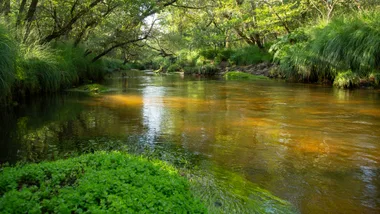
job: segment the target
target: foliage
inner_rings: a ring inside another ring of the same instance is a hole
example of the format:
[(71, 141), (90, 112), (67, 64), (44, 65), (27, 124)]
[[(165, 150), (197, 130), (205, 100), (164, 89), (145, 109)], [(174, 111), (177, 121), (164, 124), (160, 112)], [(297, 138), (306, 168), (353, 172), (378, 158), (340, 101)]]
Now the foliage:
[(315, 32), (315, 39), (313, 42), (313, 51), (323, 58), (330, 64), (336, 68), (341, 69), (350, 69), (354, 72), (359, 73), (366, 74), (373, 69), (380, 69), (380, 12), (369, 12), (367, 13), (361, 13), (353, 15), (340, 17), (335, 19), (324, 28), (320, 29)]
[[(339, 87), (354, 87), (359, 84), (357, 77), (369, 78), (373, 70), (379, 70), (380, 66), (380, 33), (379, 22), (380, 14), (377, 12), (365, 12), (341, 17), (334, 18), (331, 22), (300, 31), (297, 31), (289, 35), (285, 36), (272, 46), (270, 51), (274, 54), (274, 59), (279, 65), (280, 69), (288, 79), (314, 82), (327, 80), (332, 82)], [(339, 73), (335, 71), (350, 70), (350, 72)]]
[(231, 56), (230, 59), (231, 62), (236, 65), (248, 65), (257, 64), (263, 62), (267, 62), (271, 61), (271, 55), (266, 52), (261, 50), (256, 46), (248, 46), (241, 49), (236, 50)]
[(345, 71), (343, 72), (339, 72), (337, 76), (336, 76), (333, 85), (340, 88), (351, 88), (359, 86), (360, 80), (357, 74), (352, 72), (353, 71)]
[(33, 94), (41, 92), (55, 92), (59, 90), (82, 82), (95, 81), (101, 80), (104, 76), (105, 70), (101, 61), (99, 61), (92, 63), (90, 58), (86, 57), (85, 58), (84, 49), (76, 48), (69, 44), (57, 44), (54, 48), (44, 45), (35, 43), (27, 45), (19, 44), (19, 52), (17, 60), (16, 82), (13, 87), (17, 94)]
[(174, 168), (159, 161), (149, 161), (143, 158), (116, 152), (107, 153), (103, 152), (96, 153), (54, 162), (45, 162), (38, 164), (30, 164), (22, 166), (4, 168), (0, 175), (0, 212), (5, 213), (18, 213), (28, 211), (34, 213), (46, 212), (50, 213), (113, 212), (129, 212), (162, 213), (174, 212), (179, 213), (206, 213), (204, 206), (189, 191), (189, 185), (184, 178), (180, 177)]
[(206, 50), (201, 50), (199, 53), (200, 56), (204, 57), (204, 58), (209, 60), (213, 60), (218, 56), (219, 52), (219, 50), (215, 49), (204, 49)]
[(235, 71), (230, 71), (232, 72), (228, 72), (223, 76), (228, 80), (254, 80), (263, 79), (267, 79), (269, 78), (264, 76), (258, 75), (254, 75), (247, 73)]
[(6, 96), (11, 92), (11, 87), (13, 83), (15, 76), (15, 61), (17, 52), (16, 51), (15, 42), (2, 24), (0, 24), (0, 100)]
[(172, 64), (167, 68), (167, 72), (170, 72), (168, 73), (173, 72), (177, 72), (181, 70), (181, 66), (179, 64), (175, 63), (173, 64)]
[(110, 89), (103, 85), (99, 84), (87, 84), (71, 90), (69, 91), (77, 91), (81, 92), (96, 93), (94, 94), (100, 93), (104, 93), (110, 91)]

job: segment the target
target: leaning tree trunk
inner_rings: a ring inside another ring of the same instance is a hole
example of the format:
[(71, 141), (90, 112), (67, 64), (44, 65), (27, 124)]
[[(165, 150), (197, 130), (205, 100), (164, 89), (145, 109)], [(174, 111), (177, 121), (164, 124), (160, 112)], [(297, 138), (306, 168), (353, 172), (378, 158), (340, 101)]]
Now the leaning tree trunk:
[(16, 26), (19, 26), (21, 23), (22, 18), (23, 20), (24, 13), (26, 2), (28, 0), (22, 0), (22, 1), (19, 8), (19, 12), (17, 17)]
[(30, 33), (31, 29), (31, 24), (34, 19), (36, 10), (37, 9), (38, 1), (39, 0), (32, 0), (32, 1), (29, 7), (27, 15), (25, 19), (26, 25), (26, 31), (24, 37), (24, 43), (25, 43)]

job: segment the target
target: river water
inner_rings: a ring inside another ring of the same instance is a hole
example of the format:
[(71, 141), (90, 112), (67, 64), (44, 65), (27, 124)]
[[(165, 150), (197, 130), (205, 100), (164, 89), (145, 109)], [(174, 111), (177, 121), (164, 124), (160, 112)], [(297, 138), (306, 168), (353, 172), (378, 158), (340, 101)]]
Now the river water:
[[(147, 73), (137, 73), (126, 78), (115, 78), (108, 80), (106, 84), (113, 88), (113, 92), (95, 96), (72, 92), (61, 95), (34, 98), (13, 108), (4, 109), (0, 114), (0, 162), (32, 161), (51, 160), (61, 153), (70, 151), (82, 146), (83, 142), (91, 142), (95, 139), (104, 138), (138, 140), (148, 145), (169, 145), (179, 151), (196, 157), (196, 164), (207, 173), (211, 165), (240, 176), (249, 182), (292, 204), (297, 212), (304, 213), (380, 213), (380, 90), (340, 90), (324, 86), (294, 84), (270, 80), (248, 81), (229, 81), (214, 79), (184, 78), (179, 75), (157, 76)], [(223, 179), (225, 175), (220, 172), (219, 178)]]

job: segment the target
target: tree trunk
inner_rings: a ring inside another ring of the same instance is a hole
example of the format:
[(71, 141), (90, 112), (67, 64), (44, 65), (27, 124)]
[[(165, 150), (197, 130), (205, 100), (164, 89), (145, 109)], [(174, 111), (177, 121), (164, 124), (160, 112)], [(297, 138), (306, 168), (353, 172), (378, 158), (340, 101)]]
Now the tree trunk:
[(261, 50), (265, 49), (263, 43), (262, 42), (259, 34), (255, 34), (253, 35), (256, 45), (257, 43), (257, 45)]
[(19, 8), (19, 12), (17, 17), (16, 26), (19, 26), (21, 23), (21, 19), (22, 21), (24, 13), (26, 2), (26, 0), (22, 0), (22, 1)]
[(38, 0), (32, 0), (31, 5), (30, 3), (29, 9), (27, 15), (25, 19), (26, 23), (26, 30), (23, 41), (25, 43), (30, 33), (31, 29), (31, 22), (33, 21), (35, 14), (37, 8)]
[(70, 21), (61, 28), (58, 30), (53, 32), (49, 35), (45, 37), (42, 41), (42, 43), (47, 43), (68, 33), (71, 31), (73, 25), (81, 18), (85, 15), (94, 7), (99, 4), (103, 0), (94, 0), (89, 6), (89, 7), (84, 9), (80, 11), (74, 16), (73, 16)]
[(27, 15), (25, 19), (26, 22), (31, 23), (29, 22), (33, 21), (35, 12), (37, 8), (38, 0), (32, 0), (31, 5), (30, 4), (29, 9)]

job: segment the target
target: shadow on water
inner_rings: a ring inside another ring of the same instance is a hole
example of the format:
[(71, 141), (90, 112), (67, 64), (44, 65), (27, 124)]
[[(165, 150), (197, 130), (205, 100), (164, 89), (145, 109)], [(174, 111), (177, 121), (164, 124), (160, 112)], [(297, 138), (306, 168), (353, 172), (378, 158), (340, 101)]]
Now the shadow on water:
[(271, 81), (230, 81), (180, 77), (179, 75), (159, 76), (135, 73), (124, 78), (116, 77), (105, 84), (117, 90), (108, 94), (93, 96), (77, 93), (70, 93), (31, 100), (16, 107), (1, 111), (0, 132), (1, 142), (0, 161), (13, 163), (17, 161), (36, 162), (55, 159), (100, 150), (123, 150), (167, 161), (181, 168), (194, 184), (196, 192), (204, 198), (214, 213), (248, 213), (252, 211), (266, 213), (286, 213), (295, 211), (286, 200), (301, 213), (368, 213), (380, 211), (380, 112), (380, 92), (362, 90), (348, 91), (313, 85), (293, 84)]

